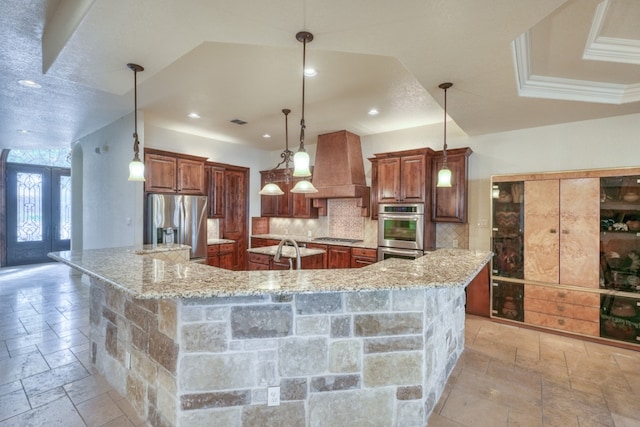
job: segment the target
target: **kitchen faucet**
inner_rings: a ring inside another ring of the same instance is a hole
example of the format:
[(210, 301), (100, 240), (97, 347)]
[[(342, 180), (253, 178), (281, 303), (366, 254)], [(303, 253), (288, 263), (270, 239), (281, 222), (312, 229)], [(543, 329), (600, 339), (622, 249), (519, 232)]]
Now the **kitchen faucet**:
[(289, 238), (283, 238), (278, 245), (274, 259), (275, 262), (279, 262), (281, 257), (282, 252), (282, 248), (285, 242), (289, 242), (293, 244), (296, 252), (296, 269), (299, 270), (301, 269), (301, 261), (300, 250), (298, 244), (293, 240)]

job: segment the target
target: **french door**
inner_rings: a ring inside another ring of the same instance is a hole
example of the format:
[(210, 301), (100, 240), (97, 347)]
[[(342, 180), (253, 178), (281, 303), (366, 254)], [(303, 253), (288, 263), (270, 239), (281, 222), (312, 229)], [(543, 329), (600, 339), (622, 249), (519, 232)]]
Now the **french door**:
[(38, 263), (53, 261), (47, 257), (48, 252), (70, 250), (71, 217), (71, 188), (70, 169), (7, 163), (6, 205), (7, 209), (7, 266)]

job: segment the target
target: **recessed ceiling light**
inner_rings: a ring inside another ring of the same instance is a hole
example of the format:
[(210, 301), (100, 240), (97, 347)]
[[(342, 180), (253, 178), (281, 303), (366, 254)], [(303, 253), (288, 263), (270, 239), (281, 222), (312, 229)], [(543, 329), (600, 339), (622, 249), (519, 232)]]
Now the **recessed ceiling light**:
[(374, 116), (379, 114), (379, 111), (378, 110), (374, 108), (375, 109), (370, 109), (368, 112), (369, 115)]
[(267, 139), (272, 137), (271, 136), (271, 135), (267, 133), (265, 133), (264, 135), (263, 133), (263, 138)]
[(32, 88), (41, 88), (41, 85), (31, 80), (24, 79), (18, 81), (19, 84), (25, 87)]
[(29, 131), (25, 129), (17, 129), (18, 132), (22, 134), (26, 134), (30, 132)]
[(313, 77), (317, 75), (317, 70), (313, 68), (306, 68), (304, 71), (305, 76), (309, 77)]
[(199, 113), (194, 112), (192, 112), (188, 114), (188, 117), (195, 119), (198, 119), (202, 117), (198, 114)]

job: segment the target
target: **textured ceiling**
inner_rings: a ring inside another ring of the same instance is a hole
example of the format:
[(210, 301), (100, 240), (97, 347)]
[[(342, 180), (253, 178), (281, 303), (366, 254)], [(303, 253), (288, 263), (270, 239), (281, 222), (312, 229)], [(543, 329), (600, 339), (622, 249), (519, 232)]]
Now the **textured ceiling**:
[[(365, 135), (442, 122), (440, 82), (454, 82), (448, 94), (448, 114), (467, 133), (473, 135), (640, 112), (640, 6), (640, 2), (624, 0), (405, 0), (400, 4), (386, 0), (277, 0), (268, 2), (253, 0), (63, 0), (5, 0), (0, 3), (0, 148), (64, 146), (133, 111), (133, 75), (125, 63), (136, 62), (147, 69), (138, 75), (138, 106), (154, 125), (266, 149), (280, 149), (285, 135), (281, 108), (290, 108), (290, 144), (294, 144), (300, 115), (302, 46), (294, 37), (302, 29), (312, 32), (316, 39), (307, 46), (307, 65), (318, 69), (318, 77), (307, 78), (306, 107), (307, 141), (313, 143), (317, 134), (343, 129)], [(43, 86), (39, 89), (25, 88), (16, 82), (29, 78)], [(249, 123), (239, 126), (228, 122), (236, 117)], [(190, 111), (198, 112), (202, 119), (187, 118)], [(368, 109), (377, 108), (381, 114), (369, 117)], [(587, 52), (599, 59), (584, 59)], [(605, 91), (607, 98), (592, 95)], [(270, 132), (270, 140), (261, 137)]]

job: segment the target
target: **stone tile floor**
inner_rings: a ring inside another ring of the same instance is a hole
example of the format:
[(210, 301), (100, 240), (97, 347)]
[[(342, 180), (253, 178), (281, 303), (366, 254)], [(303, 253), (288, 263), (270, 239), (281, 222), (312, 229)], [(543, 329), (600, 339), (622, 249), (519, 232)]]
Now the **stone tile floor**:
[(613, 347), (493, 322), (480, 317), (468, 316), (466, 322), (465, 350), (446, 386), (444, 393), (429, 419), (428, 427), (539, 426), (584, 427), (608, 426), (623, 427), (640, 426), (640, 352)]
[[(640, 425), (640, 352), (626, 350), (492, 322), (484, 318), (469, 316), (466, 323), (466, 347), (429, 422), (429, 427), (536, 426), (588, 427), (603, 426), (627, 427)], [(89, 362), (88, 329), (88, 287), (82, 283), (79, 276), (70, 276), (68, 268), (60, 264), (50, 264), (0, 269), (0, 427), (9, 426), (100, 426), (113, 427), (145, 425), (128, 402), (107, 384), (103, 377), (93, 372)]]
[(0, 269), (0, 426), (38, 427), (43, 426), (62, 426), (66, 427), (85, 426), (123, 427), (147, 425), (136, 414), (132, 406), (107, 384), (104, 378), (91, 370), (88, 335), (89, 328), (88, 287), (81, 282), (80, 276), (70, 276), (67, 266), (56, 263), (49, 263), (22, 267)]

